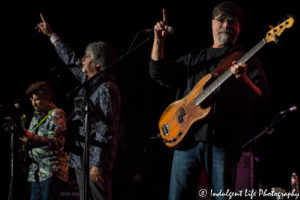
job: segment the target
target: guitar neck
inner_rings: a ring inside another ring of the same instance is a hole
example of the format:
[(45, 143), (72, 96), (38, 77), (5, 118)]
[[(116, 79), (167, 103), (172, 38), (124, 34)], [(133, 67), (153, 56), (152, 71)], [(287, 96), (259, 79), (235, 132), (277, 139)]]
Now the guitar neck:
[(242, 57), (237, 61), (243, 63), (244, 63), (248, 61), (251, 57), (263, 47), (266, 43), (265, 39), (263, 39), (259, 42)]
[[(230, 77), (231, 77), (232, 73), (229, 66), (229, 68), (213, 82), (206, 88), (204, 89), (202, 93), (195, 98), (195, 105), (198, 106), (202, 102), (209, 96), (218, 88)], [(265, 39), (263, 39), (259, 42), (251, 49), (238, 60), (238, 62), (245, 63), (257, 52), (263, 47), (266, 43)]]

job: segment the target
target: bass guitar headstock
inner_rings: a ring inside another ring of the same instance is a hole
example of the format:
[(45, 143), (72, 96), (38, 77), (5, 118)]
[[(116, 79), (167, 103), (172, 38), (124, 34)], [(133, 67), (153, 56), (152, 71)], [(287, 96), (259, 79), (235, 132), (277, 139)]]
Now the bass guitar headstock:
[(277, 43), (278, 39), (281, 35), (285, 29), (292, 27), (295, 21), (293, 17), (290, 17), (277, 26), (276, 27), (270, 26), (271, 30), (267, 32), (265, 39), (266, 43), (273, 41)]

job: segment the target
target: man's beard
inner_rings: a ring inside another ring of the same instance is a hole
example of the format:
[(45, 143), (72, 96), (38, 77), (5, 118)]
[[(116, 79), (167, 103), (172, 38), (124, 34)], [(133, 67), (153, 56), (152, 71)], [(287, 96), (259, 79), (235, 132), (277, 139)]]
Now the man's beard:
[(231, 31), (220, 31), (218, 35), (218, 38), (221, 45), (225, 45), (232, 44), (234, 39), (234, 33)]

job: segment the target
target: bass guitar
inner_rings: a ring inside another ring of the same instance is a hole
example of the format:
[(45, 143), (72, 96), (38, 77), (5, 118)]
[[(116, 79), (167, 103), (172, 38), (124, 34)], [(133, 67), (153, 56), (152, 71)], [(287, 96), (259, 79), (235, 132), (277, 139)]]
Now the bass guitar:
[(267, 43), (274, 41), (277, 42), (278, 38), (283, 32), (286, 29), (291, 27), (294, 23), (294, 19), (290, 16), (289, 18), (277, 26), (275, 27), (271, 27), (271, 30), (267, 32), (266, 36), (249, 51), (247, 53), (241, 52), (233, 52), (226, 57), (219, 63), (214, 72), (206, 75), (201, 79), (198, 82), (190, 92), (183, 98), (174, 102), (167, 107), (162, 114), (159, 121), (159, 129), (161, 138), (167, 147), (172, 148), (179, 148), (188, 137), (189, 131), (194, 124), (206, 118), (212, 109), (210, 105), (203, 107), (202, 103), (228, 79), (233, 75), (230, 69), (233, 60), (238, 60), (238, 62), (246, 63), (251, 57)]

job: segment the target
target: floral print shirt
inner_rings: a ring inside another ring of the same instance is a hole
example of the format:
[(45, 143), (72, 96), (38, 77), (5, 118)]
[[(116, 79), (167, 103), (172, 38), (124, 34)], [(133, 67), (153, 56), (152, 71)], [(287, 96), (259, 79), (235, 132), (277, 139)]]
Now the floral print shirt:
[[(66, 125), (65, 114), (63, 110), (55, 108), (54, 104), (51, 109), (46, 116), (41, 116), (41, 114), (35, 111), (31, 121), (29, 127), (28, 131), (34, 134), (29, 138), (28, 143), (31, 148), (28, 152), (31, 160), (28, 172), (28, 182), (39, 182), (44, 181), (54, 176), (55, 176), (66, 182), (68, 178), (68, 167), (67, 162), (68, 158), (67, 154), (64, 150), (65, 137)], [(45, 119), (39, 126), (39, 124), (45, 117)]]

